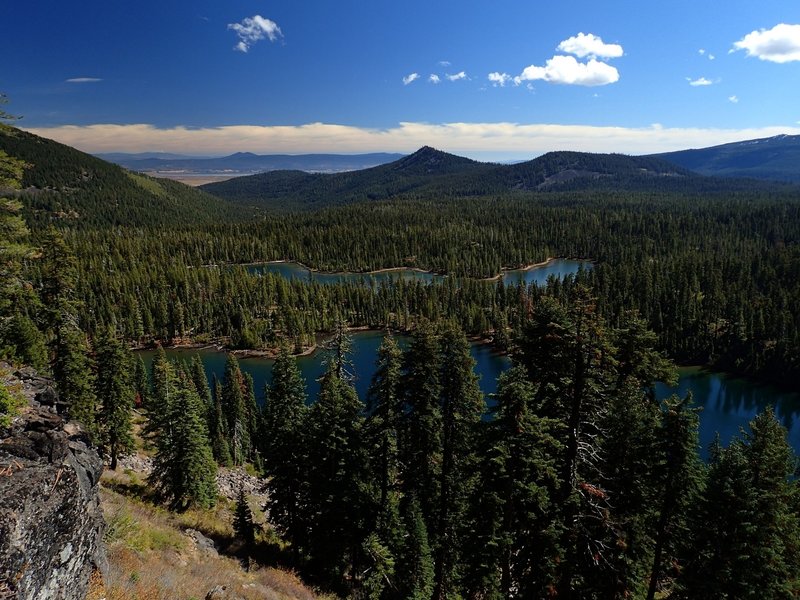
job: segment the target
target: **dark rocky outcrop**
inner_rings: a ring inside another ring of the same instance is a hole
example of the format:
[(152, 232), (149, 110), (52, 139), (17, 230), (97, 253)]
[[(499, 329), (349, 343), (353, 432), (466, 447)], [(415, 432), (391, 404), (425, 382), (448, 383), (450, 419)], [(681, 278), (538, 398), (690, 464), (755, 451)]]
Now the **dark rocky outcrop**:
[(59, 413), (58, 397), (49, 381), (30, 371), (25, 370), (16, 372), (10, 382), (28, 398), (29, 404), (8, 431), (0, 431), (0, 560), (0, 599), (49, 600), (77, 600), (85, 597), (92, 571), (105, 569), (105, 557), (102, 542), (104, 524), (98, 492), (98, 482), (103, 469), (102, 461), (77, 423), (66, 421)]

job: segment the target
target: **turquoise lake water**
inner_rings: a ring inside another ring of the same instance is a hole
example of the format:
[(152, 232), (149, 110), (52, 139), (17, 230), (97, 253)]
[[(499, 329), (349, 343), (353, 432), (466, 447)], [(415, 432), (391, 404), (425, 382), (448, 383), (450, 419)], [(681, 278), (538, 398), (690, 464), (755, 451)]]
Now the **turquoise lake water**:
[[(699, 436), (702, 456), (707, 457), (707, 448), (719, 431), (724, 446), (759, 412), (769, 405), (774, 406), (777, 417), (787, 428), (790, 442), (796, 452), (800, 453), (800, 425), (797, 420), (800, 409), (800, 395), (788, 393), (743, 379), (706, 371), (696, 367), (680, 368), (678, 385), (674, 389), (658, 383), (657, 392), (660, 399), (675, 393), (683, 396), (691, 389), (696, 406), (701, 407)], [(355, 377), (354, 384), (360, 397), (364, 400), (374, 372), (378, 349), (385, 333), (377, 331), (364, 331), (353, 333), (353, 351), (351, 357)], [(509, 358), (494, 351), (486, 344), (473, 344), (471, 348), (482, 391), (487, 397), (496, 391), (496, 379), (512, 364)], [(211, 349), (169, 349), (166, 354), (171, 358), (188, 361), (196, 354), (201, 357), (210, 381), (214, 375), (222, 379), (227, 353)], [(298, 365), (305, 380), (310, 401), (316, 398), (319, 388), (318, 379), (324, 374), (326, 353), (323, 349), (298, 359)], [(253, 377), (257, 397), (263, 401), (263, 388), (271, 379), (273, 360), (253, 357), (240, 359), (241, 369)], [(141, 351), (148, 369), (154, 355), (154, 351)], [(401, 346), (407, 345), (407, 337), (397, 336)]]

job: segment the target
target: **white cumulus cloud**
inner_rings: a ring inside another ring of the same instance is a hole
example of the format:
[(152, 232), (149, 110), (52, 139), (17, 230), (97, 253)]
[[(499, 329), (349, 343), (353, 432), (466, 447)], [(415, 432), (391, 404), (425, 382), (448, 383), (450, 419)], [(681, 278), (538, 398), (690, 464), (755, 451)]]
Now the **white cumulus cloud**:
[(734, 43), (733, 51), (738, 50), (745, 50), (748, 56), (753, 56), (765, 61), (781, 63), (800, 61), (800, 25), (781, 23), (768, 30), (764, 29), (753, 31)]
[(692, 79), (687, 77), (686, 79), (690, 86), (696, 87), (709, 86), (714, 84), (715, 82), (706, 78), (707, 77), (701, 77), (697, 79)]
[(404, 85), (408, 85), (413, 82), (419, 78), (419, 74), (415, 72), (412, 73), (402, 78), (402, 80)]
[(506, 73), (493, 72), (488, 75), (488, 79), (495, 87), (498, 86), (503, 87), (514, 78)]
[(447, 73), (446, 78), (450, 81), (455, 81), (462, 80), (467, 78), (467, 75), (465, 71), (460, 71), (460, 72), (452, 75), (448, 74)]
[(599, 86), (614, 83), (619, 80), (619, 73), (616, 68), (593, 58), (586, 63), (582, 63), (571, 56), (557, 55), (547, 61), (544, 67), (532, 65), (525, 68), (522, 73), (514, 79), (516, 84), (526, 81), (535, 80), (543, 80), (549, 83), (586, 86)]
[(431, 83), (436, 84), (440, 83), (441, 80), (438, 74), (430, 74), (428, 81)]
[(100, 78), (90, 77), (77, 77), (75, 78), (71, 78), (64, 80), (68, 83), (94, 83), (104, 81)]
[(268, 39), (272, 42), (283, 37), (281, 30), (275, 22), (259, 15), (255, 15), (252, 17), (248, 17), (237, 23), (228, 24), (228, 29), (233, 30), (239, 38), (239, 42), (234, 47), (234, 49), (246, 53), (252, 45), (261, 40)]
[(587, 34), (581, 32), (574, 36), (569, 38), (561, 42), (556, 50), (575, 55), (581, 58), (587, 57), (598, 58), (617, 58), (623, 56), (623, 49), (621, 45), (617, 44), (607, 44), (599, 37), (591, 33)]
[(735, 104), (739, 102), (739, 100), (737, 96), (735, 95), (731, 95), (733, 96), (729, 96), (728, 99), (730, 102)]

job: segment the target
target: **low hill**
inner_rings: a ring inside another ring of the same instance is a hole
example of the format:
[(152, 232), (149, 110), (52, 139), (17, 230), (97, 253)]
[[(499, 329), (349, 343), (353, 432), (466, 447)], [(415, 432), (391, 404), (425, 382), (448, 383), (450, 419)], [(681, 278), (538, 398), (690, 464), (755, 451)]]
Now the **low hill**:
[(276, 171), (204, 185), (201, 189), (221, 198), (237, 202), (279, 209), (289, 209), (299, 207), (316, 207), (349, 203), (355, 201), (385, 199), (425, 188), (444, 178), (488, 173), (495, 166), (448, 154), (426, 146), (414, 153), (390, 163), (363, 170), (333, 174), (310, 174), (299, 171)]
[(276, 154), (261, 155), (248, 152), (239, 152), (228, 156), (203, 158), (175, 155), (115, 153), (97, 156), (131, 170), (166, 175), (178, 173), (198, 175), (202, 174), (238, 176), (278, 170), (298, 170), (308, 172), (326, 172), (330, 173), (360, 170), (402, 159), (403, 154), (375, 153), (348, 155), (342, 154), (302, 154), (298, 155)]
[(309, 174), (297, 171), (278, 171), (204, 185), (202, 189), (221, 198), (235, 202), (274, 209), (312, 208), (412, 195), (443, 197), (456, 197), (526, 192), (616, 189), (692, 192), (744, 187), (751, 188), (752, 183), (726, 182), (701, 176), (657, 157), (638, 157), (615, 154), (595, 154), (575, 152), (552, 152), (527, 162), (510, 165), (482, 163), (429, 148), (424, 148), (395, 162), (360, 171), (338, 174)]
[(700, 149), (694, 149), (651, 155), (652, 157), (662, 159), (704, 175), (726, 177), (743, 177), (768, 180), (800, 182), (800, 135), (780, 135), (774, 137), (737, 142)]
[(34, 135), (13, 127), (2, 125), (0, 129), (0, 150), (29, 164), (24, 173), (21, 192), (16, 193), (24, 205), (29, 223), (34, 226), (57, 222), (68, 223), (75, 226), (112, 225), (165, 225), (216, 219), (232, 213), (230, 206), (210, 195), (177, 182), (153, 178), (125, 170), (118, 166), (54, 141)]

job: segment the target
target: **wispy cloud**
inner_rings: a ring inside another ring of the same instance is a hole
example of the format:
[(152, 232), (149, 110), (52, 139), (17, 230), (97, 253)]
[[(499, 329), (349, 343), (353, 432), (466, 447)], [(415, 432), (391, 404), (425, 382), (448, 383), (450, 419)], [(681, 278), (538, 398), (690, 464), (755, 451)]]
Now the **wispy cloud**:
[(446, 78), (450, 81), (457, 81), (467, 79), (467, 75), (465, 71), (461, 71), (452, 75), (447, 73)]
[(430, 74), (428, 80), (430, 83), (437, 84), (441, 82), (441, 78), (436, 74)]
[(438, 65), (445, 68), (451, 66), (451, 62), (446, 60), (442, 60), (438, 62)]
[(736, 95), (732, 95), (728, 97), (729, 102), (736, 104), (740, 101)]
[(419, 74), (415, 72), (412, 73), (402, 78), (402, 81), (404, 85), (408, 85), (418, 79), (419, 79)]
[(75, 78), (70, 78), (65, 80), (66, 83), (95, 83), (103, 81), (103, 78), (87, 77), (79, 77)]
[(653, 126), (640, 128), (536, 123), (528, 124), (503, 122), (487, 123), (449, 123), (437, 124), (405, 122), (390, 128), (374, 129), (335, 124), (315, 123), (293, 126), (262, 126), (246, 125), (198, 128), (177, 127), (161, 128), (145, 124), (118, 125), (104, 124), (27, 129), (33, 133), (62, 142), (88, 152), (141, 152), (157, 150), (184, 154), (223, 155), (239, 151), (283, 153), (303, 153), (409, 152), (425, 145), (476, 158), (494, 159), (530, 158), (548, 151), (563, 150), (641, 154), (702, 147), (781, 134), (800, 134), (800, 126), (781, 126), (746, 129), (676, 128)]
[(261, 40), (269, 39), (272, 43), (283, 37), (282, 31), (274, 21), (255, 14), (253, 17), (248, 17), (237, 23), (228, 24), (228, 29), (233, 30), (239, 38), (239, 42), (234, 47), (234, 49), (245, 53), (256, 43)]
[(617, 82), (620, 74), (616, 68), (603, 62), (593, 59), (585, 63), (581, 63), (573, 57), (557, 55), (547, 61), (544, 67), (532, 65), (525, 68), (520, 76), (515, 77), (514, 82), (518, 84), (524, 81), (541, 80), (551, 83), (558, 84), (588, 86), (601, 86)]
[(623, 49), (621, 45), (617, 44), (607, 44), (599, 37), (591, 33), (587, 34), (581, 32), (574, 36), (563, 41), (558, 45), (557, 50), (583, 58), (587, 57), (596, 58), (617, 58), (623, 56)]
[(715, 82), (706, 78), (707, 77), (701, 77), (696, 79), (692, 79), (687, 77), (686, 79), (690, 86), (697, 87), (709, 86), (714, 84)]
[(512, 81), (513, 78), (506, 73), (494, 72), (488, 75), (488, 79), (496, 88), (497, 86), (504, 87), (508, 82)]
[(745, 50), (748, 56), (753, 56), (765, 61), (781, 63), (800, 61), (800, 25), (781, 23), (768, 30), (764, 29), (753, 31), (734, 43), (732, 51)]

